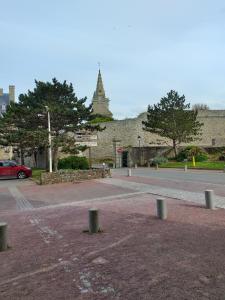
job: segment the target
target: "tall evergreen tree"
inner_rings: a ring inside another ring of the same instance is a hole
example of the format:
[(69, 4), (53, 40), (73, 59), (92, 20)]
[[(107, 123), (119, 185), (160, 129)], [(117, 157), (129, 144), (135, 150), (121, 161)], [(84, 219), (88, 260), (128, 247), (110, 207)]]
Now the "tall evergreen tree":
[(7, 145), (16, 145), (22, 149), (33, 149), (31, 147), (48, 146), (47, 115), (46, 106), (48, 107), (51, 119), (51, 127), (53, 158), (54, 169), (57, 170), (59, 148), (68, 152), (75, 153), (79, 147), (75, 144), (74, 135), (72, 134), (80, 130), (86, 130), (87, 128), (90, 130), (99, 129), (96, 127), (87, 127), (87, 122), (89, 119), (91, 111), (91, 106), (85, 106), (86, 98), (78, 99), (74, 92), (72, 84), (67, 84), (67, 82), (60, 83), (57, 79), (53, 78), (51, 82), (34, 81), (36, 85), (33, 91), (28, 90), (28, 93), (19, 95), (19, 102), (10, 104), (6, 112), (0, 122), (0, 144)]
[(177, 156), (177, 146), (181, 143), (187, 143), (196, 140), (201, 133), (201, 126), (204, 125), (197, 120), (197, 111), (190, 110), (190, 104), (185, 102), (185, 95), (180, 96), (176, 91), (172, 90), (166, 96), (162, 98), (158, 104), (154, 104), (153, 106), (149, 105), (148, 110), (147, 121), (143, 122), (145, 130), (163, 137), (167, 138), (172, 141), (172, 147), (173, 147), (175, 156)]

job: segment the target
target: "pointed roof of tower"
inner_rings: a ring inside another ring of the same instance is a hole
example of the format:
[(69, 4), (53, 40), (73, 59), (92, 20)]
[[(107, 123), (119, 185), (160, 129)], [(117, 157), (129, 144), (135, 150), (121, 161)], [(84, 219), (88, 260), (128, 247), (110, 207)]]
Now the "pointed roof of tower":
[(104, 96), (105, 98), (105, 93), (103, 83), (100, 69), (99, 68), (97, 83), (96, 90), (95, 94), (100, 96)]

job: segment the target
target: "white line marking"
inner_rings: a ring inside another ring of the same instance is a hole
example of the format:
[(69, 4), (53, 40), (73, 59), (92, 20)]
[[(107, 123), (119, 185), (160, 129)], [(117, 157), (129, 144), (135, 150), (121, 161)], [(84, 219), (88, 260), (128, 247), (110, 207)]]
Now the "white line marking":
[(49, 272), (63, 265), (66, 265), (70, 263), (66, 261), (62, 261), (62, 262), (54, 264), (50, 266), (41, 268), (35, 271), (33, 271), (21, 274), (15, 277), (0, 282), (0, 286), (11, 283), (18, 280), (24, 279), (28, 277), (43, 273)]
[(106, 250), (116, 247), (121, 244), (123, 243), (132, 237), (133, 237), (133, 234), (129, 234), (129, 235), (123, 238), (118, 241), (111, 244), (105, 247), (95, 251), (93, 251), (85, 255), (87, 257), (94, 256), (92, 255), (98, 254), (105, 251)]

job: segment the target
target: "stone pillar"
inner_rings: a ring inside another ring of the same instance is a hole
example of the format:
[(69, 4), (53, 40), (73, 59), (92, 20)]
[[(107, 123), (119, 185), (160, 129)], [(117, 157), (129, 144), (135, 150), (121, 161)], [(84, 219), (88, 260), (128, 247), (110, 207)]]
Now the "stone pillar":
[(89, 210), (89, 232), (92, 233), (98, 233), (99, 231), (99, 225), (98, 214), (98, 210), (93, 208)]
[(127, 176), (130, 177), (131, 177), (131, 171), (130, 167), (127, 171)]
[(167, 211), (166, 204), (166, 200), (162, 198), (158, 198), (157, 201), (157, 214), (158, 218), (163, 220), (167, 218)]
[(116, 150), (118, 150), (119, 147), (120, 149), (120, 144), (121, 140), (113, 139), (114, 156), (115, 166), (115, 168), (119, 168), (122, 167), (122, 157), (121, 153), (120, 153)]
[(0, 251), (4, 251), (7, 250), (7, 246), (8, 248), (7, 243), (7, 223), (3, 222), (0, 222)]
[(213, 209), (215, 208), (214, 203), (213, 190), (207, 190), (206, 189), (205, 194), (206, 208), (209, 209)]

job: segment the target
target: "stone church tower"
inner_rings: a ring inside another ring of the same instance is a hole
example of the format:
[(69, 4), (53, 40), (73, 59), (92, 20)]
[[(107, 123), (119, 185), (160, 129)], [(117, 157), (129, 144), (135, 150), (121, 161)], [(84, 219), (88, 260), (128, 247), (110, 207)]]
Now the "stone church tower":
[(104, 88), (101, 73), (99, 68), (99, 70), (96, 89), (93, 95), (92, 103), (93, 107), (93, 111), (92, 114), (94, 115), (96, 114), (108, 117), (112, 117), (112, 114), (110, 110), (109, 109), (109, 100), (110, 99), (106, 98)]

